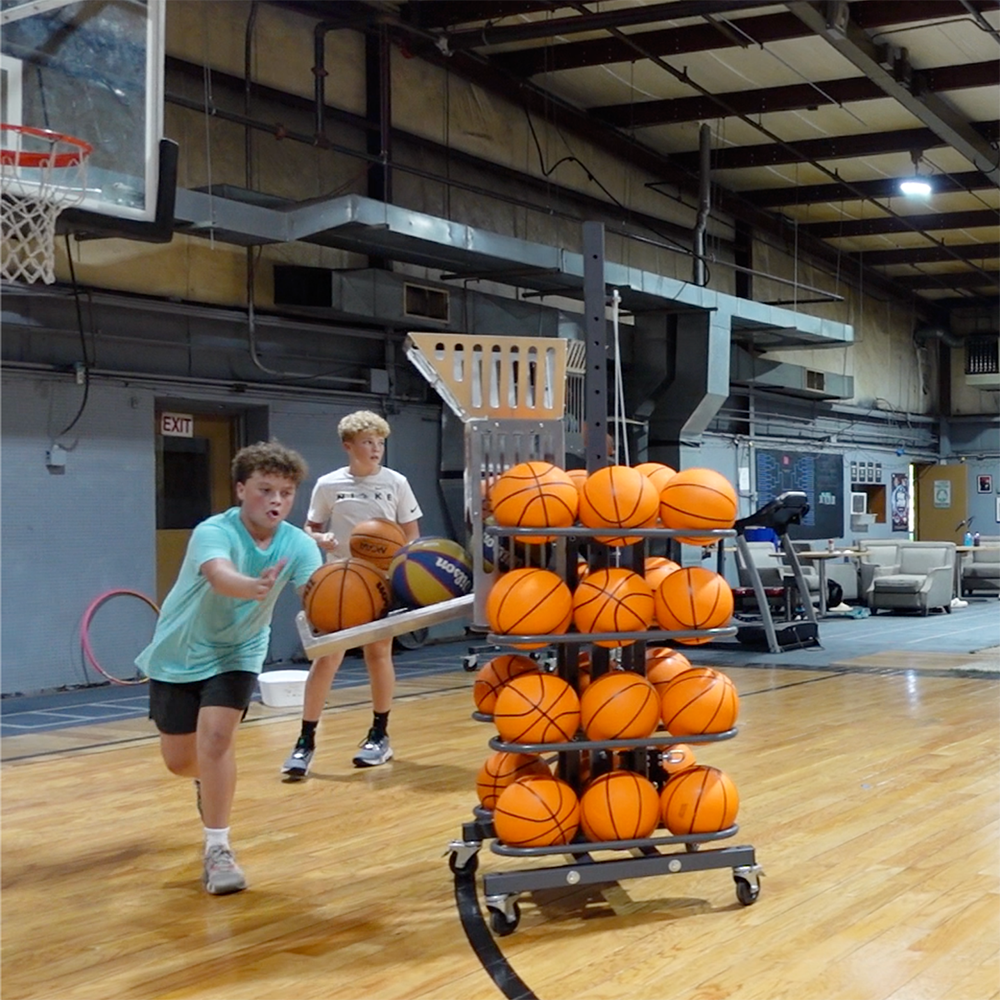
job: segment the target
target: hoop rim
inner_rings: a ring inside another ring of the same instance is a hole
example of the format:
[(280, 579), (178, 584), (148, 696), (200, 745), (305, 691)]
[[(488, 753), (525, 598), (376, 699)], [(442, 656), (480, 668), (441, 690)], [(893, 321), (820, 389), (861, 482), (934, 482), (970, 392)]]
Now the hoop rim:
[(4, 149), (0, 149), (0, 164), (34, 169), (47, 167), (61, 169), (77, 166), (86, 160), (93, 151), (93, 145), (83, 140), (70, 135), (36, 127), (16, 124), (0, 123), (0, 132), (13, 132), (54, 142), (60, 142), (76, 147), (73, 151), (62, 153), (50, 153)]

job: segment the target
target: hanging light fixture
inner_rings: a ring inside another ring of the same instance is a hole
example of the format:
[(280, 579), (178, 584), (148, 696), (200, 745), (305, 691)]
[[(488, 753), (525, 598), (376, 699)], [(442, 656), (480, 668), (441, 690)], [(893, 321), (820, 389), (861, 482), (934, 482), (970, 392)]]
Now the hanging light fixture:
[(919, 171), (921, 156), (921, 151), (912, 151), (911, 156), (914, 167), (913, 176), (902, 179), (899, 183), (899, 189), (901, 193), (909, 197), (927, 197), (932, 193), (933, 189), (929, 176), (921, 175)]

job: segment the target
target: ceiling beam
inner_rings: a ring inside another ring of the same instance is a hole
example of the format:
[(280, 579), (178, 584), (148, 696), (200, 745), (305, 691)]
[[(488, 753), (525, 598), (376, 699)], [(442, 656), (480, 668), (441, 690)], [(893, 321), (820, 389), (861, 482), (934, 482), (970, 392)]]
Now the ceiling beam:
[(447, 0), (421, 0), (421, 2), (401, 4), (400, 16), (416, 26), (426, 29), (445, 28), (451, 25), (480, 21), (493, 21), (509, 16), (538, 11), (554, 11), (568, 5), (558, 2), (518, 2), (514, 0)]
[(940, 245), (884, 250), (867, 250), (855, 256), (863, 257), (865, 263), (876, 266), (944, 261), (957, 258), (982, 261), (1000, 259), (1000, 245), (993, 243), (976, 243), (960, 245), (950, 245), (946, 247)]
[[(884, 98), (886, 93), (876, 84), (862, 75), (843, 79), (726, 93), (715, 96), (703, 96), (624, 103), (589, 108), (589, 113), (618, 128), (636, 128), (724, 118), (732, 114), (758, 115), (785, 111), (810, 109), (833, 104), (839, 105)], [(1000, 86), (1000, 59), (985, 62), (944, 67), (918, 74), (921, 86), (930, 92)]]
[(915, 229), (923, 231), (937, 231), (997, 226), (1000, 221), (1000, 212), (994, 209), (921, 215), (909, 215), (901, 218), (888, 216), (868, 219), (849, 219), (826, 222), (798, 224), (798, 231), (822, 239), (865, 236), (911, 231)]
[(895, 276), (894, 280), (903, 287), (913, 290), (932, 290), (940, 288), (965, 289), (977, 289), (997, 286), (1000, 281), (1000, 272), (994, 271), (984, 273), (969, 272), (924, 273), (911, 275)]
[(877, 84), (885, 93), (904, 107), (949, 146), (953, 147), (973, 165), (1000, 187), (1000, 166), (991, 147), (955, 109), (933, 94), (916, 92), (911, 79), (907, 79), (909, 68), (903, 51), (889, 47), (877, 48), (862, 29), (850, 18), (850, 8), (846, 0), (826, 6), (825, 13), (817, 4), (795, 0), (787, 4), (791, 13)]
[[(687, 53), (763, 44), (808, 36), (811, 30), (790, 13), (782, 12), (718, 22), (732, 31), (724, 35), (715, 24), (695, 25), (632, 34), (634, 41), (653, 54), (666, 57)], [(528, 77), (541, 73), (614, 63), (636, 61), (635, 50), (618, 39), (609, 38), (577, 42), (545, 45), (525, 50), (494, 55), (495, 62), (517, 76)], [(853, 14), (858, 24), (867, 29), (955, 16), (955, 0), (909, 0), (905, 3), (891, 0), (865, 0)], [(988, 11), (1000, 8), (996, 0), (976, 0), (975, 9)]]

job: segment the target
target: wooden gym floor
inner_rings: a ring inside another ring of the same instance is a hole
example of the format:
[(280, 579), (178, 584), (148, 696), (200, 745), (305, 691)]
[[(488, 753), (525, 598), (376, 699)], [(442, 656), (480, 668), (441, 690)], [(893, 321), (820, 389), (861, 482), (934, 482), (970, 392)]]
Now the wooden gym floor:
[[(998, 794), (999, 670), (946, 669), (939, 653), (922, 670), (909, 653), (871, 663), (838, 662), (812, 668), (803, 659), (725, 667), (741, 692), (740, 735), (700, 749), (699, 759), (728, 771), (741, 791), (740, 832), (729, 844), (752, 844), (765, 873), (759, 900), (748, 908), (738, 904), (728, 869), (633, 880), (574, 891), (524, 894), (518, 931), (495, 941), (496, 955), (475, 948), (465, 936), (445, 851), (471, 815), (475, 777), (491, 730), (470, 718), (472, 675), (459, 669), (457, 648), (452, 670), (402, 679), (392, 721), (395, 762), (379, 769), (355, 770), (349, 760), (370, 719), (365, 688), (336, 688), (322, 723), (313, 776), (301, 784), (282, 781), (279, 767), (297, 733), (297, 713), (254, 706), (239, 735), (239, 779), (232, 840), (250, 881), (248, 892), (211, 898), (200, 888), (200, 828), (190, 783), (164, 771), (150, 722), (136, 718), (3, 739), (2, 1000), (152, 1000), (156, 998), (351, 1000), (492, 1000), (506, 995), (545, 1000), (989, 1000), (1000, 997), (1000, 798)], [(523, 869), (533, 862), (497, 857), (486, 846), (479, 853), (479, 871)]]

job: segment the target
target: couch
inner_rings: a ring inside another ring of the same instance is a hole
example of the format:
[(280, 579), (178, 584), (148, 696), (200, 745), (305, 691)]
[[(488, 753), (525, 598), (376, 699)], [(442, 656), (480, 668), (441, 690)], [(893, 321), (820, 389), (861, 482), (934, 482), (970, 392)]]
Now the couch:
[(956, 547), (953, 542), (935, 541), (897, 542), (897, 562), (891, 566), (881, 566), (866, 592), (866, 603), (874, 615), (880, 610), (913, 610), (925, 615), (933, 608), (941, 608), (950, 613), (955, 584)]
[(980, 536), (980, 546), (967, 553), (963, 553), (961, 568), (961, 589), (963, 594), (971, 594), (976, 591), (985, 591), (991, 593), (1000, 593), (1000, 536)]
[(858, 595), (863, 603), (867, 603), (867, 596), (875, 576), (889, 574), (898, 563), (898, 548), (900, 543), (909, 539), (855, 539), (854, 548), (864, 553), (858, 557), (857, 571), (858, 575)]

